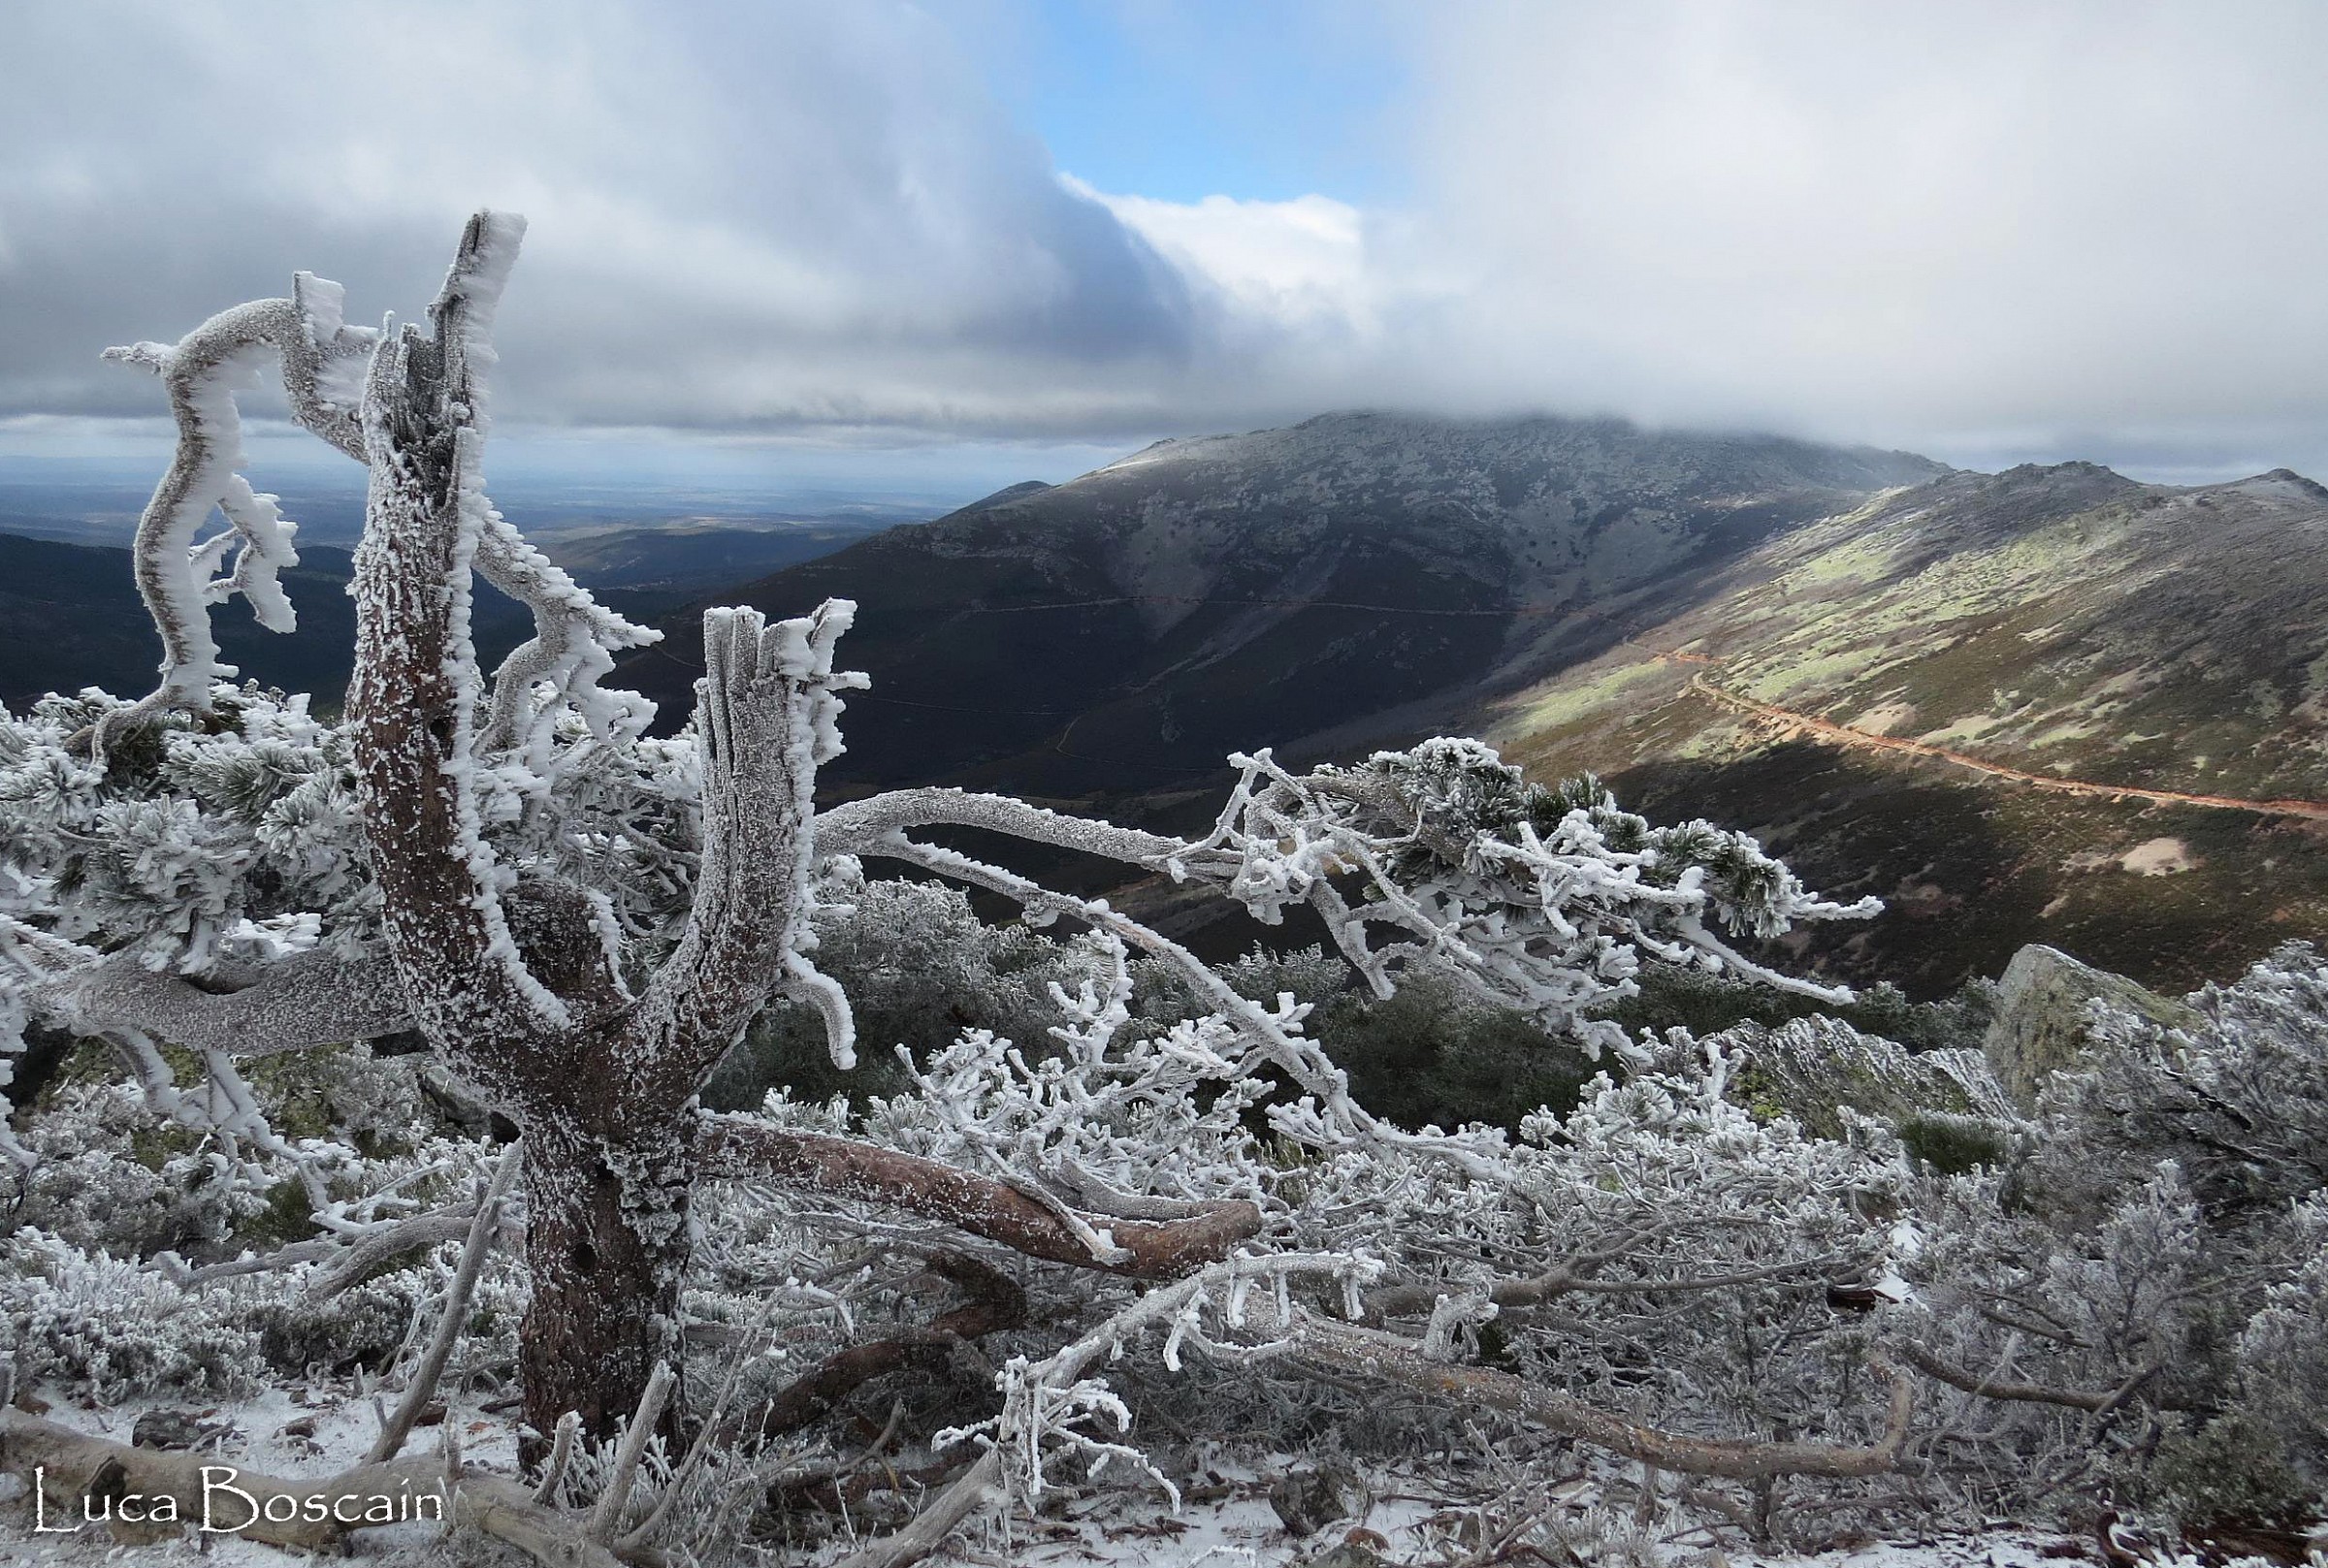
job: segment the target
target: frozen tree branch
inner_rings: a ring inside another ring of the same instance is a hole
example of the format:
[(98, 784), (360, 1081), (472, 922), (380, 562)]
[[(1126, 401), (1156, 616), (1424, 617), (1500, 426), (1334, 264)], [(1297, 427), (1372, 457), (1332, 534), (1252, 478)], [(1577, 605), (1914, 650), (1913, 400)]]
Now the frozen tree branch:
[(891, 836), (916, 828), (950, 826), (979, 828), (1025, 841), (1081, 851), (1122, 862), (1162, 870), (1173, 857), (1190, 854), (1192, 847), (1184, 841), (1056, 813), (1008, 797), (943, 787), (901, 789), (836, 805), (817, 817), (818, 849), (823, 856), (876, 853)]
[(906, 1526), (893, 1534), (862, 1546), (837, 1561), (832, 1568), (908, 1568), (939, 1550), (953, 1533), (999, 1495), (1004, 1474), (1000, 1450), (989, 1450)]
[(784, 985), (825, 1011), (833, 1060), (844, 1067), (854, 1062), (854, 1038), (845, 1004), (807, 959), (809, 898), (816, 849), (811, 823), (816, 768), (839, 752), (837, 691), (863, 685), (863, 677), (832, 671), (832, 645), (849, 625), (855, 606), (831, 600), (809, 618), (768, 624), (751, 609), (710, 610), (704, 620), (706, 675), (698, 687), (698, 731), (703, 762), (703, 845), (691, 911), (677, 946), (649, 984), (641, 1013), (647, 1028), (670, 1032), (650, 1050), (659, 1070), (679, 1073), (692, 1085), (715, 1066), (773, 991)]
[[(303, 272), (295, 276), (292, 298), (254, 302), (217, 314), (175, 344), (142, 343), (107, 351), (107, 358), (153, 369), (165, 382), (178, 432), (175, 459), (141, 519), (134, 551), (139, 589), (165, 645), (161, 686), (147, 699), (105, 720), (112, 732), (168, 707), (208, 709), (211, 684), (235, 672), (222, 664), (209, 624), (209, 606), (240, 592), (268, 629), (288, 633), (297, 624), (277, 575), (299, 561), (292, 543), (297, 528), (244, 479), (237, 394), (254, 385), (263, 361), (276, 357), (294, 419), (360, 464), (372, 457), (360, 411), (366, 362), (381, 340), (378, 332), (343, 323), (344, 290)], [(545, 727), (565, 704), (572, 706), (606, 739), (627, 722), (634, 734), (650, 715), (637, 699), (596, 691), (619, 651), (647, 645), (660, 637), (601, 606), (486, 506), (473, 553), (479, 574), (534, 612), (536, 635), (507, 656), (494, 683), (492, 710), (479, 737), (480, 750), (546, 749)], [(224, 514), (228, 529), (198, 543), (196, 535), (213, 511)], [(537, 705), (536, 688), (546, 682), (553, 701)], [(233, 551), (232, 570), (218, 574)]]
[[(478, 751), (488, 754), (518, 751), (536, 773), (550, 771), (558, 714), (571, 708), (600, 741), (618, 741), (643, 731), (653, 707), (630, 694), (602, 691), (596, 683), (613, 668), (616, 653), (659, 642), (662, 632), (636, 625), (602, 605), (517, 532), (497, 511), (488, 509), (475, 548), (474, 569), (497, 589), (527, 605), (534, 620), (535, 635), (509, 653), (492, 679), (490, 713), (478, 735)], [(540, 702), (537, 688), (547, 685), (550, 701)]]
[(1259, 1233), (1263, 1218), (1257, 1205), (1241, 1201), (1222, 1202), (1192, 1218), (1166, 1222), (1115, 1220), (1104, 1222), (1121, 1260), (1110, 1262), (1095, 1258), (1083, 1236), (1051, 1209), (1016, 1187), (933, 1161), (852, 1139), (798, 1133), (751, 1118), (722, 1115), (705, 1117), (701, 1150), (706, 1174), (732, 1179), (770, 1181), (924, 1215), (1038, 1259), (1145, 1278), (1171, 1277), (1218, 1259), (1231, 1247)]
[(401, 981), (386, 957), (348, 957), (319, 949), (262, 965), (223, 963), (197, 983), (183, 976), (152, 969), (136, 951), (94, 958), (36, 984), (30, 1000), (52, 1016), (82, 1019), (86, 1028), (131, 1028), (189, 1049), (253, 1057), (389, 1035), (412, 1027), (412, 1017)]
[[(323, 1260), (325, 1264), (305, 1282), (305, 1300), (318, 1306), (380, 1272), (400, 1259), (468, 1235), (474, 1225), (476, 1209), (453, 1206), (411, 1215), (348, 1237), (322, 1238), (313, 1243), (295, 1243), (257, 1263), (271, 1265), (280, 1257), (284, 1267), (294, 1263)], [(494, 1240), (504, 1247), (522, 1243), (522, 1233), (511, 1220), (501, 1219)]]
[(1892, 1371), (1885, 1431), (1875, 1443), (1858, 1446), (1806, 1442), (1750, 1442), (1690, 1436), (1633, 1424), (1536, 1382), (1492, 1368), (1462, 1364), (1431, 1356), (1425, 1343), (1304, 1312), (1288, 1338), (1294, 1354), (1339, 1371), (1379, 1378), (1463, 1403), (1506, 1411), (1553, 1432), (1673, 1472), (1752, 1481), (1794, 1475), (1858, 1477), (1883, 1474), (1897, 1468), (1910, 1435), (1915, 1402), (1914, 1381)]
[(1942, 1383), (1977, 1396), (2003, 1401), (2050, 1404), (2103, 1415), (2123, 1405), (2143, 1384), (2156, 1375), (2163, 1367), (2155, 1361), (2137, 1370), (2115, 1391), (2097, 1392), (2065, 1389), (1982, 1377), (1949, 1362), (1921, 1345), (1906, 1343), (1897, 1347), (1897, 1354), (1912, 1366)]
[[(1786, 1260), (1762, 1266), (1714, 1274), (1662, 1278), (1597, 1279), (1581, 1266), (1564, 1265), (1530, 1279), (1497, 1279), (1484, 1287), (1484, 1299), (1506, 1311), (1539, 1306), (1568, 1294), (1637, 1295), (1648, 1296), (1724, 1290), (1803, 1275), (1822, 1275), (1836, 1268), (1844, 1260), (1829, 1257)], [(1443, 1295), (1443, 1287), (1430, 1285), (1401, 1285), (1368, 1292), (1365, 1306), (1369, 1323), (1429, 1311)]]
[[(141, 518), (134, 547), (136, 583), (165, 645), (161, 683), (151, 696), (109, 718), (107, 728), (119, 728), (169, 707), (208, 709), (211, 684), (234, 672), (220, 662), (209, 622), (209, 605), (240, 592), (264, 626), (280, 633), (294, 629), (295, 616), (277, 582), (279, 571), (297, 564), (293, 525), (279, 515), (273, 496), (255, 493), (240, 470), (244, 461), (236, 394), (256, 384), (258, 368), (270, 355), (278, 358), (294, 419), (349, 456), (364, 462), (364, 439), (355, 416), (361, 359), (372, 351), (377, 335), (341, 323), (343, 292), (339, 285), (300, 272), (291, 298), (249, 303), (214, 316), (172, 346), (147, 342), (107, 351), (107, 358), (153, 368), (164, 380), (178, 431), (175, 458)], [(195, 536), (213, 511), (225, 514), (228, 530), (199, 544)], [(237, 555), (230, 575), (215, 577), (231, 548)]]
[(1027, 1306), (1025, 1294), (1017, 1284), (987, 1265), (961, 1254), (936, 1254), (928, 1259), (930, 1270), (960, 1288), (965, 1300), (923, 1327), (896, 1331), (882, 1339), (841, 1350), (779, 1391), (745, 1426), (758, 1439), (792, 1430), (817, 1420), (869, 1380), (915, 1366), (940, 1362), (955, 1345), (1023, 1324)]
[(625, 1429), (604, 1485), (584, 1531), (590, 1539), (610, 1543), (629, 1504), (636, 1471), (650, 1437), (656, 1429), (676, 1379), (667, 1362), (658, 1362)]
[(488, 509), (481, 488), (482, 375), (493, 360), (486, 334), (524, 228), (519, 220), (485, 212), (471, 219), (433, 315), (433, 339), (407, 325), (375, 352), (363, 410), (372, 472), (367, 527), (357, 564), (357, 661), (348, 695), (365, 831), (372, 846), (389, 945), (416, 1021), (431, 1040), (475, 1067), (505, 1096), (525, 1081), (520, 1062), (569, 1022), (565, 1006), (530, 975), (510, 935), (493, 855), (482, 840), (474, 784), (475, 661), (469, 629), (469, 570)]
[(439, 1323), (396, 1409), (383, 1427), (366, 1459), (376, 1464), (393, 1458), (408, 1437), (437, 1385), (444, 1368), (467, 1327), (469, 1303), (492, 1242), (503, 1197), (520, 1165), (520, 1151), (511, 1148), (499, 1161), (469, 1227), (460, 1261), (444, 1296)]

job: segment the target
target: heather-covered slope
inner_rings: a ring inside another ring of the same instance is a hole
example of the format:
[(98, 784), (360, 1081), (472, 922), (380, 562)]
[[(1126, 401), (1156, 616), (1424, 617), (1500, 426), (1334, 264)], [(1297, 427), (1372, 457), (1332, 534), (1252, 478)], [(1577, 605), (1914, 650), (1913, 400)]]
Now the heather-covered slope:
[[(2143, 485), (2086, 464), (1958, 475), (1772, 540), (1726, 567), (1714, 592), (1673, 614), (1637, 617), (1629, 641), (1500, 705), (1480, 720), (1490, 736), (1543, 776), (1588, 766), (1613, 776), (1627, 803), (1668, 815), (1682, 809), (1758, 831), (1817, 883), (1885, 895), (1892, 910), (1860, 936), (1830, 943), (1821, 957), (1848, 974), (1893, 976), (1928, 992), (2000, 968), (2023, 942), (2045, 942), (2174, 990), (2328, 926), (2328, 490), (2284, 470), (2235, 483), (2185, 490)], [(2150, 790), (2118, 798), (2076, 784)]]
[[(1645, 594), (1681, 592), (1694, 575), (1775, 533), (1948, 471), (1918, 457), (1772, 439), (1653, 433), (1616, 423), (1541, 419), (1471, 423), (1341, 413), (1283, 430), (1161, 443), (1062, 486), (1019, 486), (926, 526), (900, 528), (834, 555), (712, 597), (792, 615), (834, 594), (859, 601), (850, 658), (874, 676), (873, 691), (851, 699), (850, 750), (831, 774), (863, 782), (962, 778), (1054, 793), (1158, 786), (1218, 774), (1227, 751), (1327, 735), (1345, 745), (1424, 727), (1471, 695), (1607, 645), (1612, 617)], [(678, 720), (695, 671), (692, 616), (627, 670)]]

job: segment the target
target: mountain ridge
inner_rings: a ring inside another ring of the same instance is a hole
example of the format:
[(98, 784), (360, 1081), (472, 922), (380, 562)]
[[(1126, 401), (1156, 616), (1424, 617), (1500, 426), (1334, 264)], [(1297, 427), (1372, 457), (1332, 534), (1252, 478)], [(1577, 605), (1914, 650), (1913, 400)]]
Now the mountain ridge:
[[(1227, 752), (1340, 730), (1378, 714), (1450, 708), (1461, 694), (1605, 642), (1609, 606), (1674, 582), (1768, 535), (1954, 470), (1916, 455), (1823, 446), (1782, 437), (1650, 432), (1612, 419), (1461, 421), (1364, 412), (1323, 415), (1285, 429), (1162, 441), (1057, 487), (1010, 489), (929, 523), (896, 528), (819, 560), (724, 592), (772, 614), (799, 614), (829, 595), (859, 601), (848, 656), (873, 675), (833, 778), (858, 784), (943, 779), (1052, 794), (1152, 786), (1218, 772)], [(697, 665), (695, 611), (665, 623), (666, 646), (632, 661), (630, 671), (675, 724)]]

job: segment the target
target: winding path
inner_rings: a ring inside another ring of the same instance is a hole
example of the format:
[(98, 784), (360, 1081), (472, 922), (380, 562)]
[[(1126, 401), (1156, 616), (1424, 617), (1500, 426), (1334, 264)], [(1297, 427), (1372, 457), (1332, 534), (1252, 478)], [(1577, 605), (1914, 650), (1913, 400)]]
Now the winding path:
[[(2129, 799), (2328, 821), (2328, 803), (2303, 800), (2259, 800), (2115, 784), (2040, 774), (1998, 764), (1941, 747), (1853, 728), (1755, 699), (1721, 688), (1701, 674), (1692, 674), (1687, 688), (1724, 706), (1853, 749), (1905, 754), (1953, 764), (1991, 777), (2056, 792), (2093, 798)], [(1677, 662), (1704, 662), (1700, 656), (1660, 654), (1659, 657)]]

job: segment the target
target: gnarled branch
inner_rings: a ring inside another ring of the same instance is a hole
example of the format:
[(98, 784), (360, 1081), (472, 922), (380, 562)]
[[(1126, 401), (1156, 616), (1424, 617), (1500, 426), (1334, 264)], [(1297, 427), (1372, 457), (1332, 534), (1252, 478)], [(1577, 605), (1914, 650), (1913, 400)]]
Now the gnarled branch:
[(1259, 1233), (1263, 1218), (1256, 1204), (1225, 1201), (1197, 1217), (1168, 1222), (1092, 1220), (1126, 1257), (1105, 1262), (1051, 1209), (1010, 1185), (925, 1159), (844, 1138), (800, 1133), (739, 1116), (705, 1116), (700, 1149), (705, 1174), (809, 1187), (825, 1195), (896, 1208), (937, 1219), (1037, 1259), (1143, 1278), (1173, 1278), (1224, 1257), (1231, 1247)]
[(1186, 842), (1105, 822), (1064, 816), (1008, 797), (934, 786), (894, 790), (837, 805), (817, 816), (817, 841), (820, 854), (872, 854), (891, 835), (916, 828), (951, 826), (984, 829), (1027, 842), (1044, 844), (1154, 869), (1193, 848)]
[(922, 1327), (902, 1329), (877, 1341), (851, 1346), (832, 1355), (772, 1395), (748, 1429), (758, 1438), (795, 1429), (821, 1417), (871, 1379), (919, 1365), (943, 1364), (943, 1358), (956, 1345), (1022, 1323), (1026, 1310), (1025, 1293), (1005, 1275), (966, 1255), (940, 1253), (927, 1259), (930, 1270), (961, 1288), (965, 1300)]
[(484, 369), (492, 359), (486, 334), (523, 229), (522, 220), (484, 212), (471, 219), (433, 314), (434, 339), (407, 326), (375, 353), (363, 411), (372, 477), (357, 571), (357, 658), (347, 701), (357, 764), (358, 792), (392, 952), (417, 1025), (452, 1060), (474, 1066), (503, 1093), (516, 1089), (515, 1061), (567, 1021), (564, 1006), (526, 971), (505, 920), (491, 853), (482, 843), (471, 777), (475, 666), (469, 629), (469, 571), (486, 508), (479, 474)]
[(401, 982), (386, 956), (347, 957), (318, 949), (257, 966), (223, 965), (198, 984), (173, 973), (152, 971), (136, 952), (117, 953), (75, 968), (36, 984), (29, 999), (36, 1010), (80, 1020), (85, 1027), (133, 1029), (188, 1049), (252, 1057), (388, 1035), (411, 1027), (411, 1016)]
[(824, 1008), (836, 1063), (853, 1065), (853, 1028), (835, 988), (807, 963), (807, 894), (816, 848), (811, 823), (816, 768), (839, 752), (837, 691), (863, 685), (862, 678), (832, 670), (832, 647), (855, 614), (849, 600), (830, 600), (809, 617), (770, 624), (751, 609), (714, 609), (704, 619), (706, 676), (698, 685), (697, 729), (703, 759), (702, 852), (689, 918), (676, 947), (653, 978), (639, 1013), (641, 1027), (663, 1033), (651, 1053), (658, 1072), (678, 1076), (692, 1093), (780, 985)]
[[(376, 334), (342, 325), (340, 286), (301, 272), (291, 298), (254, 302), (218, 313), (172, 345), (146, 342), (107, 351), (106, 358), (147, 367), (163, 377), (178, 431), (174, 459), (141, 517), (133, 550), (136, 583), (164, 644), (162, 679), (154, 693), (106, 720), (111, 730), (172, 707), (208, 710), (211, 683), (234, 671), (220, 662), (209, 620), (209, 605), (240, 591), (263, 625), (279, 633), (293, 630), (296, 616), (276, 582), (279, 571), (297, 564), (293, 526), (243, 478), (238, 391), (254, 384), (261, 363), (277, 356), (293, 415), (301, 424), (360, 463), (365, 457), (364, 437), (357, 424), (350, 363), (371, 352)], [(224, 512), (231, 530), (198, 547), (195, 535), (213, 511)], [(232, 575), (212, 579), (230, 547), (240, 545)]]
[(1923, 1346), (1910, 1342), (1896, 1347), (1899, 1357), (1917, 1369), (1942, 1383), (1976, 1396), (2010, 1402), (2043, 1403), (2103, 1415), (2123, 1405), (2142, 1385), (2163, 1369), (2158, 1362), (2138, 1369), (2115, 1391), (2084, 1391), (1985, 1378), (1951, 1363)]

